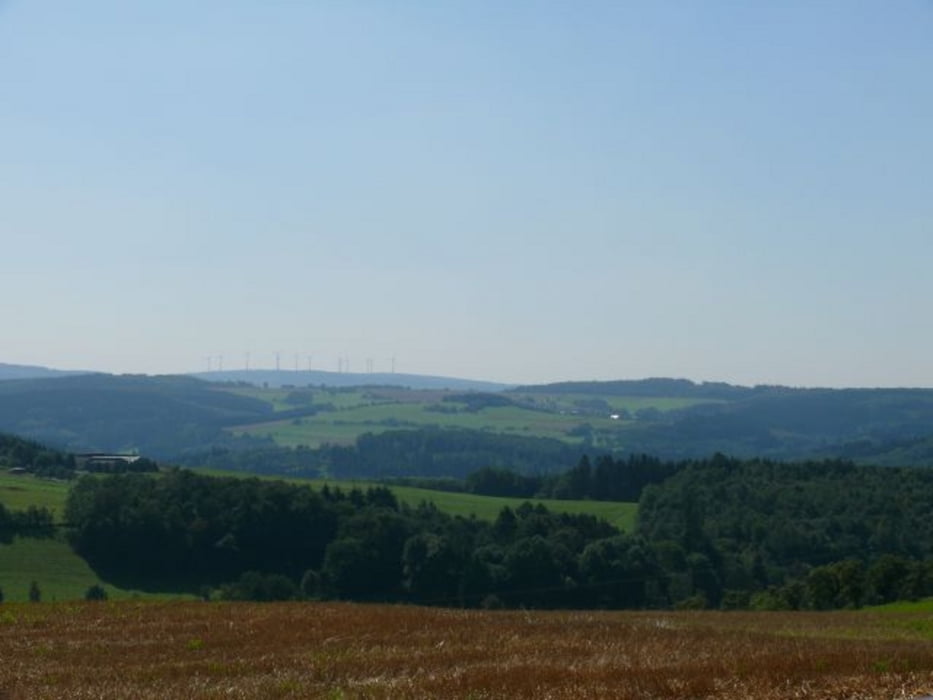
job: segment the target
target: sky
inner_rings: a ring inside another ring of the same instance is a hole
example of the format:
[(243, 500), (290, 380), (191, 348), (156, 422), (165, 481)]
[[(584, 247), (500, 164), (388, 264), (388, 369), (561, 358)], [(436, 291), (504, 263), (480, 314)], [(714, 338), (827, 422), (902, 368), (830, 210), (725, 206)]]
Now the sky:
[(734, 0), (493, 1), (89, 0), (80, 3), (0, 1), (0, 362), (152, 374), (224, 368), (300, 366), (407, 372), (521, 383), (667, 376), (734, 383), (803, 386), (933, 386), (933, 195), (933, 0), (795, 0), (751, 3)]

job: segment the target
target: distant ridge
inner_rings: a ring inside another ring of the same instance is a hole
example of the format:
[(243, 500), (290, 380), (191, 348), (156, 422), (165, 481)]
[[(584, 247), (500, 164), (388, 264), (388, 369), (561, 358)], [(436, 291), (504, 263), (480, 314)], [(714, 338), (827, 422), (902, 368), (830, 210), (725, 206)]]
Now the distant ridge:
[(367, 373), (333, 372), (314, 370), (273, 370), (255, 369), (253, 370), (230, 370), (195, 373), (188, 376), (212, 382), (242, 382), (254, 385), (274, 387), (291, 386), (301, 387), (310, 386), (348, 387), (371, 386), (392, 386), (413, 389), (419, 389), (497, 392), (512, 389), (515, 385), (479, 380), (474, 380), (439, 376), (395, 373)]
[(80, 370), (74, 371), (60, 370), (39, 366), (8, 364), (6, 363), (0, 363), (0, 380), (29, 379), (49, 378), (87, 374), (92, 374), (93, 372)]
[(516, 391), (526, 393), (617, 395), (626, 396), (699, 398), (735, 400), (765, 393), (787, 390), (787, 387), (767, 386), (748, 387), (719, 382), (705, 382), (697, 383), (687, 379), (656, 377), (631, 380), (569, 381), (517, 387)]

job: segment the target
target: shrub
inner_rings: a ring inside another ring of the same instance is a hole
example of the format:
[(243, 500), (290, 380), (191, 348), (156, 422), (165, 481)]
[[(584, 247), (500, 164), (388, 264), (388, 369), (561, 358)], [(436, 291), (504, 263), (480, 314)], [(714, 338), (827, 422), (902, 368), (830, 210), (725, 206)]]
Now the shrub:
[(242, 574), (239, 579), (222, 587), (221, 592), (221, 598), (228, 600), (257, 601), (282, 601), (296, 598), (297, 590), (293, 581), (286, 576), (278, 574), (265, 574), (254, 571), (249, 571)]
[(105, 589), (99, 584), (94, 584), (85, 591), (84, 598), (88, 601), (103, 601), (108, 599), (108, 595)]

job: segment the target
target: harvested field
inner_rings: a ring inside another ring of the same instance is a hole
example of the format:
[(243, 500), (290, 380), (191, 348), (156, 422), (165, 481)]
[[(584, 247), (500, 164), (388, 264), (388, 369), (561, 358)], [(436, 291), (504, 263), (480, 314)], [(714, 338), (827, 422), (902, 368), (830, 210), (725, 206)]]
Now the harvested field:
[(933, 645), (929, 613), (834, 613), (492, 612), (327, 603), (250, 604), (121, 601), (110, 603), (7, 604), (0, 606), (0, 699), (42, 698), (696, 698), (911, 698), (933, 692)]

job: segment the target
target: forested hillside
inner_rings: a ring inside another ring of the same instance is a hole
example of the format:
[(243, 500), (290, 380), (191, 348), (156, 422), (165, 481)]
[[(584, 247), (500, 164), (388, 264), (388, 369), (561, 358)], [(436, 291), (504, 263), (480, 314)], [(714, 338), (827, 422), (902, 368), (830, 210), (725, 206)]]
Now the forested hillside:
[(579, 454), (578, 448), (555, 439), (498, 434), (476, 430), (428, 428), (422, 429), (392, 430), (377, 434), (365, 433), (350, 446), (326, 445), (316, 449), (293, 449), (264, 446), (253, 449), (217, 448), (204, 452), (193, 452), (179, 461), (184, 464), (265, 474), (284, 474), (309, 477), (356, 478), (384, 478), (416, 476), (463, 478), (473, 471), (490, 466), (530, 473), (562, 471), (576, 460)]
[(790, 464), (758, 460), (742, 461), (721, 456), (687, 465), (667, 480), (646, 488), (639, 503), (638, 532), (666, 552), (669, 562), (678, 561), (681, 574), (697, 566), (708, 568), (706, 579), (692, 578), (694, 591), (716, 606), (725, 600), (753, 602), (757, 593), (759, 604), (786, 607), (813, 607), (858, 606), (865, 602), (925, 595), (933, 590), (933, 525), (929, 505), (933, 500), (933, 470), (866, 467), (839, 460)]
[(509, 392), (515, 394), (552, 395), (585, 395), (601, 397), (609, 396), (636, 397), (659, 397), (703, 399), (710, 400), (734, 400), (786, 390), (785, 388), (768, 386), (744, 387), (721, 382), (704, 382), (698, 383), (685, 379), (663, 378), (650, 378), (637, 380), (593, 381), (561, 382), (517, 387)]
[(52, 449), (38, 442), (0, 433), (0, 469), (22, 469), (39, 476), (70, 478), (76, 466), (73, 455), (57, 450)]
[(262, 401), (218, 390), (208, 383), (184, 377), (118, 376), (94, 374), (47, 379), (19, 380), (0, 382), (0, 430), (39, 440), (73, 452), (110, 450), (115, 451), (138, 451), (145, 455), (158, 458), (173, 457), (193, 447), (230, 442), (232, 438), (222, 430), (226, 426), (260, 419), (272, 412), (272, 407)]
[(644, 453), (669, 461), (701, 458), (718, 452), (744, 458), (762, 457), (785, 460), (845, 458), (860, 462), (896, 466), (933, 464), (933, 391), (924, 389), (798, 389), (771, 386), (747, 387), (673, 379), (555, 384), (507, 391), (417, 390), (385, 386), (354, 387), (294, 386), (273, 389), (244, 384), (214, 384), (186, 377), (85, 375), (46, 379), (0, 381), (0, 429), (73, 451), (135, 451), (152, 458), (195, 466), (215, 466), (255, 472), (375, 478), (392, 476), (459, 477), (482, 467), (505, 468), (531, 475), (570, 469), (583, 453), (607, 454), (617, 459)]

